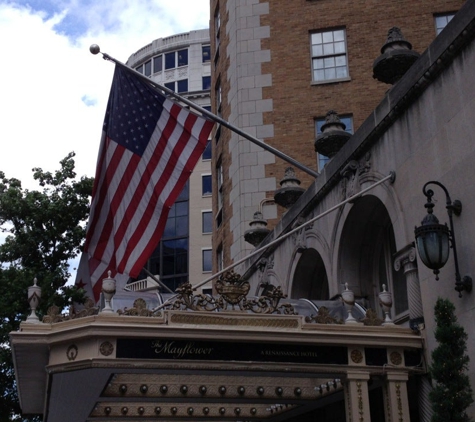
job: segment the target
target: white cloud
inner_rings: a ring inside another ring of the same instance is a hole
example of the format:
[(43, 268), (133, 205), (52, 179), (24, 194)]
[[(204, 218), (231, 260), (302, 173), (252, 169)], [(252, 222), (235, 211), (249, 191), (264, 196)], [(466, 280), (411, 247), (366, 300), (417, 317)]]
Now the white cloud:
[(98, 43), (103, 51), (124, 62), (139, 49), (157, 38), (207, 27), (209, 20), (209, 0), (146, 0), (138, 2), (130, 0), (77, 0), (67, 1), (54, 1), (39, 2), (43, 11), (34, 10), (34, 0), (29, 6), (0, 2), (0, 35), (3, 59), (0, 74), (0, 140), (2, 147), (0, 158), (0, 168), (7, 176), (20, 179), (25, 187), (37, 187), (33, 184), (31, 169), (36, 166), (51, 171), (58, 168), (60, 160), (70, 151), (76, 151), (76, 167), (79, 175), (94, 175), (100, 133), (114, 66), (89, 52), (90, 43)]

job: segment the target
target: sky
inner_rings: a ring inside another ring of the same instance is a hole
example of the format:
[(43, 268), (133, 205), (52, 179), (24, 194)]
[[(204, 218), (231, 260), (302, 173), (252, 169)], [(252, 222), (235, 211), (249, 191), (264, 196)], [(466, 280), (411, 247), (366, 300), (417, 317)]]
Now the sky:
[[(102, 59), (102, 55), (92, 55), (89, 50), (90, 44), (98, 44), (102, 51), (123, 62), (139, 49), (156, 39), (209, 26), (209, 0), (0, 0), (0, 169), (7, 177), (21, 180), (23, 188), (31, 190), (40, 189), (33, 177), (32, 168), (37, 167), (52, 172), (60, 168), (59, 162), (70, 152), (74, 152), (77, 176), (94, 176), (102, 126), (115, 64)], [(79, 256), (70, 266), (73, 280)], [(0, 234), (0, 243), (4, 238), (4, 234)]]
[(14, 1), (0, 0), (0, 144), (0, 170), (9, 178), (14, 177), (21, 180), (24, 188), (33, 189), (39, 188), (32, 177), (31, 168), (39, 167), (46, 171), (59, 170), (59, 161), (72, 151), (76, 153), (76, 168), (78, 175), (94, 176), (102, 124), (114, 68), (113, 64), (102, 59), (102, 55), (93, 55), (88, 51), (91, 44), (98, 44), (103, 51), (124, 63), (135, 52), (155, 39), (193, 30), (207, 28), (209, 24), (209, 0), (18, 0)]

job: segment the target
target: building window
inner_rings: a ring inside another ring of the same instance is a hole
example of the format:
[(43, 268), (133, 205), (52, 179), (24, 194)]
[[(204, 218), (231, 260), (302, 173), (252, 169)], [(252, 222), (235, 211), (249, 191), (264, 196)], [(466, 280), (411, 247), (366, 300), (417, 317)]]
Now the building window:
[(143, 65), (141, 65), (137, 67), (136, 66), (135, 70), (140, 73), (143, 74)]
[(176, 67), (176, 53), (174, 52), (170, 52), (165, 54), (165, 69), (171, 69)]
[(163, 61), (162, 55), (160, 55), (153, 58), (153, 69), (154, 73), (161, 72), (163, 68), (162, 59)]
[(452, 19), (455, 15), (455, 13), (449, 13), (442, 15), (438, 15), (434, 17), (436, 30), (436, 34), (439, 35), (440, 33), (445, 27)]
[(212, 141), (208, 140), (206, 146), (206, 147), (202, 155), (202, 159), (205, 160), (210, 160), (212, 157), (212, 149), (211, 142)]
[(202, 211), (202, 233), (205, 234), (212, 233), (212, 224), (213, 226), (212, 219), (212, 211)]
[(216, 255), (217, 263), (217, 268), (218, 272), (224, 269), (224, 257), (222, 245), (220, 245), (217, 250), (217, 257)]
[[(345, 131), (351, 134), (355, 133), (354, 132), (353, 123), (353, 115), (338, 115), (340, 121), (346, 126)], [(320, 172), (330, 159), (322, 154), (317, 154), (318, 171)], [(325, 122), (325, 117), (315, 119), (315, 129), (316, 137), (322, 133), (321, 129)]]
[[(222, 117), (222, 93), (220, 81), (219, 79), (216, 83), (215, 90), (215, 96), (216, 114), (218, 117)], [(215, 140), (216, 144), (219, 140), (221, 135), (221, 126), (219, 123), (216, 125), (215, 136)]]
[(202, 175), (202, 195), (204, 196), (208, 196), (212, 194), (212, 176), (210, 175)]
[(211, 53), (211, 49), (210, 45), (206, 45), (208, 46), (202, 46), (202, 62), (205, 63), (210, 61), (211, 57), (210, 58)]
[(214, 62), (217, 63), (219, 57), (220, 41), (221, 20), (220, 19), (219, 2), (216, 6), (216, 8), (214, 16), (214, 20), (215, 50), (216, 48)]
[(203, 249), (202, 252), (202, 268), (203, 272), (211, 272), (212, 270), (212, 250), (210, 249)]
[(347, 58), (345, 29), (334, 30), (312, 33), (311, 38), (312, 69), (314, 82), (326, 82), (341, 79), (345, 79), (349, 77)]
[(151, 76), (152, 72), (152, 64), (151, 60), (148, 60), (144, 65), (144, 75), (147, 76)]
[(186, 49), (181, 50), (177, 51), (177, 57), (178, 67), (184, 66), (188, 65), (188, 50)]
[(179, 93), (188, 92), (188, 80), (186, 79), (182, 80), (177, 81), (177, 92)]
[(164, 86), (175, 92), (181, 93), (186, 92), (188, 92), (188, 80), (187, 79), (174, 82), (169, 82), (164, 84)]
[(216, 183), (218, 195), (217, 196), (218, 212), (216, 217), (217, 227), (221, 227), (220, 226), (222, 222), (223, 204), (224, 200), (223, 193), (224, 195), (223, 188), (223, 170), (222, 165), (220, 160), (216, 168)]
[(211, 76), (203, 76), (202, 79), (202, 89), (205, 90), (210, 90), (211, 88)]

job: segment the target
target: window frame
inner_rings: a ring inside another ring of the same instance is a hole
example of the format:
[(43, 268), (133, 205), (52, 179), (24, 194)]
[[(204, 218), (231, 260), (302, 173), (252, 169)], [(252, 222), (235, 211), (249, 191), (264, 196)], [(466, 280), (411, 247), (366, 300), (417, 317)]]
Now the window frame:
[[(309, 33), (311, 66), (311, 76), (312, 84), (325, 84), (350, 80), (349, 62), (347, 40), (346, 28), (340, 27), (341, 28), (336, 28), (313, 31)], [(334, 69), (335, 71), (335, 78), (326, 78), (320, 79), (315, 77), (315, 72), (322, 69), (324, 76), (327, 70)], [(325, 67), (325, 63), (327, 60), (334, 59), (335, 60), (340, 57), (344, 57), (345, 61), (344, 67), (336, 65)], [(344, 68), (346, 69), (346, 75), (339, 77), (336, 74), (338, 68)], [(315, 67), (315, 60), (323, 60), (324, 67), (320, 68)], [(339, 39), (335, 40), (335, 34), (341, 31), (343, 34), (343, 40)], [(335, 44), (339, 45), (343, 44), (344, 50), (335, 52)], [(322, 39), (320, 43), (314, 43), (313, 38), (318, 34)], [(324, 39), (326, 35), (331, 33), (332, 37), (332, 41), (325, 41)], [(318, 46), (321, 46), (321, 54), (314, 53)], [(331, 46), (333, 52), (325, 51), (326, 46)]]
[[(176, 51), (172, 51), (174, 52), (166, 52), (164, 55), (164, 69), (167, 70), (175, 69), (177, 67), (176, 64)], [(172, 58), (173, 60), (173, 66), (170, 66), (172, 62), (168, 63), (168, 60)]]
[[(213, 215), (212, 210), (202, 210), (202, 234), (212, 234), (213, 228)], [(206, 223), (210, 224), (209, 231), (206, 231), (207, 228), (205, 222)], [(209, 216), (209, 221), (207, 220), (205, 220), (205, 215), (208, 216)]]
[[(206, 75), (202, 76), (202, 90), (211, 90), (211, 76), (209, 75)], [(206, 85), (205, 83), (206, 80)]]
[[(439, 13), (434, 15), (434, 25), (435, 27), (436, 35), (437, 37), (453, 18), (455, 16), (456, 12), (449, 12), (445, 13)], [(437, 21), (441, 19), (439, 18), (444, 18), (445, 22), (446, 21), (444, 26), (439, 26)]]
[(205, 149), (203, 152), (202, 157), (202, 161), (210, 161), (212, 158), (212, 146), (211, 139), (208, 139)]
[[(163, 56), (161, 53), (160, 55), (154, 56), (152, 60), (153, 64), (153, 74), (158, 73), (163, 71)], [(155, 65), (158, 63), (160, 63), (160, 65), (158, 66)], [(160, 69), (156, 69), (156, 67), (160, 67), (158, 68)]]
[[(213, 187), (212, 180), (212, 175), (210, 174), (203, 174), (201, 175), (202, 179), (202, 197), (208, 197), (212, 195), (212, 185)], [(210, 189), (209, 194), (207, 190), (205, 193), (205, 180), (209, 180)]]
[[(207, 44), (209, 45), (202, 45), (202, 63), (207, 63), (211, 61), (211, 45)], [(206, 50), (207, 52), (208, 58), (204, 57), (206, 56)]]
[[(212, 248), (202, 248), (202, 272), (205, 273), (211, 273), (212, 271)], [(205, 260), (205, 254), (208, 255), (209, 253), (209, 258), (208, 256)], [(208, 264), (205, 268), (205, 263)]]

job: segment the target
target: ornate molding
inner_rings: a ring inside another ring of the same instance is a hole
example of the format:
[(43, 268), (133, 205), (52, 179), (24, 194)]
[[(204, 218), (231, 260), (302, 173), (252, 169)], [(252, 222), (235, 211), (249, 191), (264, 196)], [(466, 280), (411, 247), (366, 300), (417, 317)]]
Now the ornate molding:
[(114, 351), (114, 347), (112, 343), (108, 341), (102, 342), (99, 348), (100, 353), (104, 356), (110, 356)]
[(402, 361), (402, 356), (399, 352), (395, 351), (393, 351), (390, 355), (390, 361), (392, 364), (397, 366), (401, 365)]
[(363, 355), (361, 351), (357, 349), (353, 349), (351, 352), (350, 356), (353, 363), (359, 364), (363, 362)]
[(246, 299), (251, 285), (238, 274), (232, 271), (228, 271), (219, 278), (215, 285), (219, 297), (215, 298), (207, 295), (199, 294), (195, 295), (192, 285), (189, 283), (182, 284), (176, 291), (178, 296), (174, 302), (165, 307), (166, 309), (179, 310), (210, 311), (223, 311), (232, 310), (249, 311), (259, 314), (275, 314), (296, 315), (292, 305), (288, 304), (279, 305), (280, 300), (285, 297), (280, 286), (277, 287), (267, 283), (266, 285), (265, 294), (255, 299)]
[(78, 354), (78, 348), (75, 344), (71, 344), (68, 348), (66, 352), (66, 355), (69, 361), (74, 361), (76, 358)]
[(96, 315), (99, 313), (99, 307), (95, 307), (92, 299), (88, 298), (84, 304), (84, 308), (78, 311), (77, 312), (75, 306), (70, 306), (69, 310), (69, 314), (61, 314), (59, 307), (55, 305), (51, 306), (47, 311), (47, 315), (43, 316), (42, 322), (49, 324), (60, 322)]
[(396, 271), (400, 271), (401, 267), (406, 267), (408, 264), (411, 267), (417, 268), (417, 264), (416, 259), (417, 256), (415, 247), (412, 244), (402, 249), (399, 253), (398, 251), (394, 261), (394, 267)]
[(177, 324), (188, 324), (207, 325), (230, 326), (260, 327), (273, 328), (281, 328), (294, 329), (299, 328), (299, 321), (295, 319), (257, 318), (236, 317), (235, 315), (231, 317), (216, 315), (208, 315), (188, 313), (186, 314), (176, 313), (170, 315), (170, 322)]
[(380, 326), (384, 323), (383, 319), (379, 318), (377, 315), (376, 311), (375, 311), (371, 309), (366, 310), (366, 314), (365, 318), (360, 321), (366, 326)]
[(119, 315), (132, 316), (156, 317), (162, 315), (159, 313), (155, 313), (152, 311), (147, 309), (147, 305), (144, 299), (139, 298), (134, 301), (132, 308), (124, 308), (124, 310), (118, 310), (117, 312)]
[(307, 322), (314, 322), (318, 324), (343, 324), (343, 320), (339, 319), (336, 318), (331, 315), (329, 310), (326, 306), (321, 306), (318, 310), (317, 314), (310, 317), (306, 317), (305, 320)]
[(340, 183), (341, 195), (344, 200), (358, 193), (361, 189), (361, 185), (364, 180), (366, 174), (370, 171), (371, 167), (371, 160), (370, 162), (371, 155), (368, 151), (360, 161), (355, 160), (351, 160), (340, 172), (342, 178)]

